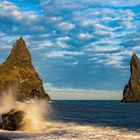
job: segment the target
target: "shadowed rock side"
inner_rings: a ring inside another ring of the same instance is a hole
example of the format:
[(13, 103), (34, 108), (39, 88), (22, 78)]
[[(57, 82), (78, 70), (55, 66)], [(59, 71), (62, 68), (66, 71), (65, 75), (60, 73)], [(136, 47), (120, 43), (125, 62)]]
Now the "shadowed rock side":
[(11, 111), (7, 113), (2, 115), (2, 123), (0, 125), (0, 129), (14, 131), (12, 130), (17, 130), (21, 129), (22, 125), (22, 120), (24, 116), (24, 112), (23, 111), (19, 111), (12, 109)]
[(131, 74), (128, 84), (125, 85), (123, 92), (123, 97), (122, 102), (140, 102), (140, 66), (138, 58), (135, 53), (132, 56), (130, 63), (130, 70)]
[[(32, 65), (31, 60), (31, 56), (27, 48), (26, 47), (25, 41), (21, 38), (17, 40), (13, 46), (13, 47), (9, 56), (4, 63), (0, 65), (0, 96), (2, 96), (3, 91), (5, 91), (10, 87), (14, 85), (15, 86), (17, 86), (18, 91), (15, 92), (16, 100), (17, 101), (22, 101), (26, 99), (36, 98), (43, 99), (45, 98), (48, 102), (50, 99), (49, 95), (45, 93), (42, 83), (42, 81)], [(2, 115), (2, 123), (0, 124), (0, 128), (2, 129), (11, 130), (15, 130), (19, 129), (20, 126), (24, 115), (24, 112), (19, 110), (17, 111), (13, 108), (10, 112), (6, 112), (8, 113)]]
[(42, 85), (42, 81), (32, 65), (31, 60), (31, 56), (27, 48), (26, 47), (25, 41), (21, 38), (17, 40), (14, 44), (10, 54), (9, 56), (4, 63), (0, 65), (0, 92), (3, 91), (9, 87), (15, 85), (17, 85), (19, 90), (16, 96), (17, 96), (17, 100), (22, 100), (34, 97), (43, 98), (48, 98), (46, 99), (50, 100), (50, 98), (48, 94), (46, 94)]

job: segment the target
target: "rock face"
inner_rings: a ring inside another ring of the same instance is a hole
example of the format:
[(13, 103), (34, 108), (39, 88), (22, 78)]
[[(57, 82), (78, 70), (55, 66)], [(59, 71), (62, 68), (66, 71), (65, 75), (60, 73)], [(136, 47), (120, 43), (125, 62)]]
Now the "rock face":
[(123, 92), (123, 97), (122, 102), (140, 102), (140, 66), (138, 58), (135, 53), (134, 55), (133, 53), (130, 63), (130, 68), (131, 74), (128, 84), (125, 85)]
[(17, 40), (13, 46), (13, 47), (10, 54), (4, 63), (0, 65), (0, 92), (4, 90), (13, 85), (17, 85), (19, 90), (16, 96), (17, 96), (17, 100), (22, 100), (34, 97), (43, 98), (48, 98), (46, 99), (50, 100), (50, 98), (48, 94), (46, 94), (42, 85), (42, 81), (37, 73), (34, 68), (31, 61), (31, 56), (26, 46), (25, 42), (22, 37), (21, 38)]
[[(49, 95), (45, 93), (42, 83), (42, 81), (32, 65), (31, 56), (26, 46), (25, 42), (22, 37), (21, 38), (17, 40), (14, 44), (10, 54), (4, 63), (0, 65), (0, 97), (2, 93), (2, 92), (9, 88), (9, 87), (14, 85), (18, 86), (18, 90), (15, 96), (16, 96), (16, 101), (22, 101), (26, 99), (27, 100), (31, 98), (47, 99), (45, 100), (47, 101), (51, 100), (50, 99)], [(11, 111), (7, 113), (2, 115), (2, 123), (0, 124), (0, 128), (2, 129), (11, 130), (15, 130), (19, 129), (21, 123), (24, 115), (24, 112), (19, 110), (17, 111), (14, 109), (11, 110)]]

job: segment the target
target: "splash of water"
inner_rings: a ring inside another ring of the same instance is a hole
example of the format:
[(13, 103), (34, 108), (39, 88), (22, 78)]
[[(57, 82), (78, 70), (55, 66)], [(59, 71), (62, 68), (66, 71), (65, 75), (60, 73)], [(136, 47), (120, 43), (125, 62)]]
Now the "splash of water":
[(12, 87), (7, 90), (2, 92), (1, 94), (0, 101), (0, 115), (10, 112), (11, 108), (12, 109), (19, 111), (23, 111), (24, 113), (23, 118), (21, 124), (21, 130), (34, 131), (41, 131), (45, 126), (47, 119), (47, 115), (50, 111), (51, 109), (49, 104), (47, 100), (46, 102), (46, 99), (40, 99), (34, 98), (36, 99), (25, 100), (21, 102), (17, 101), (16, 100), (16, 96), (17, 92), (16, 88), (14, 88)]
[(2, 92), (0, 98), (0, 115), (4, 114), (8, 112), (15, 107), (16, 103), (15, 88), (13, 87), (8, 88), (6, 91), (4, 91)]
[(47, 120), (47, 115), (50, 110), (50, 106), (48, 102), (44, 99), (32, 99), (27, 101), (21, 102), (17, 102), (16, 107), (14, 107), (18, 110), (20, 110), (24, 112), (24, 116), (22, 122), (22, 128), (21, 128), (22, 130), (31, 131), (40, 131), (44, 129), (45, 128), (45, 124)]

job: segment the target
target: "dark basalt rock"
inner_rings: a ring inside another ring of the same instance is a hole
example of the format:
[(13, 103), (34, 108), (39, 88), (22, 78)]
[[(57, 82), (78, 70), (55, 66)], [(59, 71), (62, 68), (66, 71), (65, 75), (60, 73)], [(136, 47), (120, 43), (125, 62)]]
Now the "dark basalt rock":
[[(22, 101), (27, 100), (33, 98), (46, 99), (46, 101), (49, 101), (50, 99), (49, 95), (45, 93), (42, 83), (42, 81), (39, 76), (37, 72), (35, 70), (32, 64), (31, 57), (30, 53), (26, 47), (25, 41), (24, 41), (22, 37), (21, 38), (17, 40), (14, 44), (10, 54), (9, 56), (4, 63), (0, 65), (0, 96), (2, 95), (2, 91), (3, 91), (7, 90), (10, 86), (17, 85), (18, 87), (18, 91), (16, 91), (16, 100), (18, 101)], [(19, 110), (20, 111), (16, 111), (15, 109), (12, 109), (11, 111), (7, 113), (2, 115), (2, 123), (0, 124), (0, 128), (2, 129), (11, 130), (15, 130), (19, 129), (22, 121), (23, 115), (24, 117), (24, 112)]]
[(0, 129), (13, 131), (14, 130), (19, 130), (22, 126), (22, 120), (24, 116), (24, 112), (23, 111), (19, 111), (12, 109), (10, 112), (2, 115), (2, 119), (3, 121), (0, 125)]
[(125, 85), (123, 92), (123, 97), (122, 102), (140, 102), (140, 66), (138, 58), (135, 53), (132, 56), (130, 63), (130, 70), (131, 74), (128, 84)]

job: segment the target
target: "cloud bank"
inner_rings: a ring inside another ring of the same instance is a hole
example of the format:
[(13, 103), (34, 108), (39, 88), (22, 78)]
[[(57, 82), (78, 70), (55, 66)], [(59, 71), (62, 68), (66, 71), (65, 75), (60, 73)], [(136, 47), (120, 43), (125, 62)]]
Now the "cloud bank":
[(130, 0), (126, 2), (122, 0), (115, 1), (103, 0), (99, 1), (95, 0), (79, 0), (75, 1), (59, 0), (45, 0), (39, 1), (35, 0), (31, 1), (24, 1), (20, 0), (15, 2), (15, 0), (10, 1), (6, 0), (7, 1), (0, 1), (0, 35), (1, 39), (0, 44), (0, 53), (1, 51), (0, 60), (2, 62), (8, 53), (15, 39), (22, 35), (25, 39), (33, 57), (33, 63), (41, 75), (44, 82), (50, 83), (59, 88), (68, 87), (81, 89), (93, 89), (120, 90), (129, 78), (129, 62), (131, 55), (135, 52), (140, 55), (140, 32), (139, 26), (140, 14), (139, 10), (140, 4), (137, 0)]

